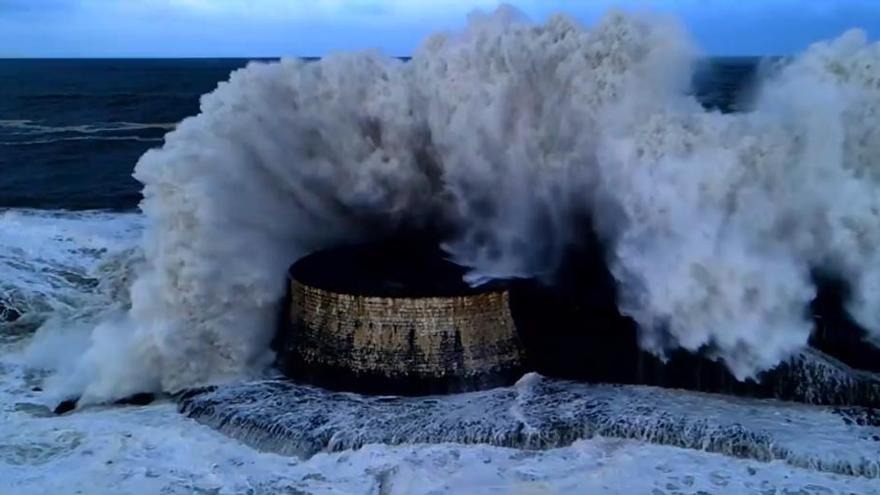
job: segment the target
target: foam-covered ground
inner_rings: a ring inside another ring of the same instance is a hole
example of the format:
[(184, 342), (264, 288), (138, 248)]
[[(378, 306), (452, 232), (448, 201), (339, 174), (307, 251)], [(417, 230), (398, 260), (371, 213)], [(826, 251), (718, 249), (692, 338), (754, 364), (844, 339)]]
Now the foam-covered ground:
[(221, 387), (190, 395), (182, 400), (181, 410), (200, 421), (262, 450), (307, 457), (319, 452), (355, 448), (372, 443), (394, 444), (451, 442), (531, 449), (546, 449), (566, 446), (577, 440), (599, 436), (634, 439), (764, 461), (782, 460), (796, 467), (873, 478), (880, 478), (880, 428), (875, 424), (861, 425), (836, 409), (693, 393), (649, 387), (592, 385), (547, 379), (530, 373), (513, 387), (466, 394), (422, 398), (372, 397), (326, 391), (281, 380), (273, 380)]
[[(704, 419), (665, 434), (687, 433), (728, 432), (741, 444), (750, 438), (743, 429), (729, 426), (739, 421), (772, 433), (771, 438), (756, 436), (766, 446), (820, 459), (853, 459), (869, 455), (880, 458), (880, 444), (866, 435), (878, 429), (852, 424), (831, 409), (774, 402), (735, 399), (640, 387), (587, 387), (530, 376), (514, 388), (438, 399), (370, 399), (349, 394), (336, 394), (274, 381), (229, 386), (189, 397), (183, 404), (202, 405), (202, 420), (233, 412), (247, 418), (277, 421), (279, 426), (267, 432), (256, 427), (249, 443), (268, 433), (291, 446), (298, 445), (283, 426), (296, 427), (302, 436), (329, 439), (335, 449), (367, 443), (358, 449), (332, 452), (312, 445), (311, 457), (286, 456), (257, 449), (178, 413), (178, 404), (167, 399), (146, 407), (89, 407), (60, 417), (50, 414), (57, 398), (39, 389), (46, 375), (29, 367), (21, 349), (26, 339), (0, 346), (0, 494), (22, 495), (51, 493), (114, 494), (290, 494), (597, 493), (706, 494), (739, 493), (879, 494), (877, 479), (824, 472), (818, 466), (796, 467), (784, 460), (761, 461), (650, 443), (663, 440), (660, 425), (687, 411)], [(642, 426), (643, 437), (636, 440), (598, 436), (545, 450), (525, 449), (460, 443), (479, 426), (509, 424), (513, 415), (536, 429), (559, 428), (592, 400), (599, 413), (617, 415), (600, 434), (613, 435), (615, 425)], [(579, 387), (589, 391), (592, 398), (578, 397)], [(408, 432), (387, 427), (410, 424)], [(301, 393), (278, 394), (278, 387)], [(397, 443), (389, 446), (368, 441)]]
[[(634, 441), (600, 437), (576, 442), (567, 447), (541, 451), (452, 443), (388, 446), (371, 444), (356, 450), (317, 454), (306, 460), (257, 451), (177, 413), (175, 404), (164, 402), (144, 407), (89, 408), (63, 417), (49, 415), (40, 392), (30, 391), (38, 377), (30, 376), (8, 356), (4, 358), (0, 404), (4, 421), (0, 422), (0, 493), (21, 495), (50, 493), (117, 494), (278, 494), (583, 493), (660, 494), (783, 493), (822, 494), (840, 493), (879, 494), (876, 480), (796, 468), (779, 461), (766, 462), (738, 459), (710, 453)], [(683, 407), (701, 407), (701, 400), (695, 395)]]

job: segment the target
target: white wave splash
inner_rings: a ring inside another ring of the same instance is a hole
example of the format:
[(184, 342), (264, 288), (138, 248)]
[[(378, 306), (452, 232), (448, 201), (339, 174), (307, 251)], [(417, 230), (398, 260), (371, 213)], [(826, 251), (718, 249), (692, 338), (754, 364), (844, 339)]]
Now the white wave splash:
[(136, 244), (142, 230), (140, 217), (136, 214), (99, 212), (57, 212), (21, 209), (0, 209), (0, 316), (0, 327), (22, 323), (21, 319), (28, 319), (31, 324), (36, 324), (53, 315), (72, 315), (88, 313), (86, 307), (104, 307), (107, 301), (88, 303), (89, 298), (96, 294), (105, 294), (108, 301), (120, 301), (125, 299), (127, 279), (133, 271), (125, 268), (126, 264), (137, 259)]
[(6, 129), (14, 134), (31, 136), (35, 135), (65, 133), (91, 134), (126, 131), (161, 130), (171, 131), (176, 127), (176, 123), (145, 123), (120, 121), (112, 122), (99, 122), (91, 124), (56, 126), (43, 124), (27, 119), (4, 120), (0, 119), (0, 129)]
[(880, 203), (877, 152), (880, 143), (877, 120), (870, 116), (880, 110), (880, 65), (880, 46), (866, 44), (862, 33), (853, 31), (830, 43), (817, 44), (764, 82), (758, 99), (749, 113), (729, 115), (667, 108), (626, 123), (609, 142), (602, 160), (604, 191), (616, 196), (629, 222), (615, 242), (614, 270), (628, 295), (622, 308), (641, 323), (644, 341), (650, 348), (680, 346), (691, 350), (708, 349), (724, 360), (741, 379), (772, 366), (806, 344), (811, 328), (805, 308), (816, 293), (808, 275), (813, 267), (831, 271), (853, 284), (855, 296), (850, 302), (851, 313), (876, 337), (880, 334), (880, 270)]
[(64, 142), (87, 141), (121, 141), (161, 143), (163, 138), (139, 135), (145, 131), (171, 131), (177, 126), (173, 123), (144, 123), (120, 121), (116, 122), (100, 122), (89, 124), (57, 126), (43, 124), (32, 120), (0, 120), (0, 135), (7, 139), (0, 141), (0, 146), (36, 146)]
[(806, 344), (810, 329), (805, 309), (816, 292), (808, 275), (815, 266), (831, 270), (853, 283), (852, 314), (876, 336), (880, 335), (880, 207), (877, 200), (880, 92), (880, 49), (856, 32), (814, 47), (769, 75), (748, 112), (726, 115), (706, 111), (686, 92), (696, 49), (674, 21), (611, 13), (589, 30), (562, 16), (532, 26), (505, 8), (491, 16), (475, 16), (463, 32), (429, 37), (408, 64), (373, 53), (337, 54), (317, 62), (252, 63), (202, 99), (200, 115), (185, 120), (138, 163), (134, 176), (144, 184), (146, 267), (132, 287), (132, 309), (123, 319), (100, 325), (80, 366), (85, 402), (117, 397), (144, 387), (170, 390), (260, 372), (270, 361), (269, 343), (287, 266), (303, 254), (335, 243), (369, 238), (402, 223), (450, 222), (459, 234), (444, 246), (457, 261), (471, 267), (470, 280), (550, 274), (573, 237), (576, 219), (589, 214), (609, 248), (609, 263), (621, 289), (623, 311), (639, 321), (644, 346), (658, 353), (677, 347), (710, 352), (742, 379), (773, 366)]
[(46, 139), (32, 140), (6, 141), (0, 142), (0, 145), (7, 146), (37, 146), (63, 142), (86, 141), (132, 141), (130, 142), (158, 143), (162, 142), (162, 138), (148, 138), (137, 136), (76, 136), (72, 137), (59, 137)]

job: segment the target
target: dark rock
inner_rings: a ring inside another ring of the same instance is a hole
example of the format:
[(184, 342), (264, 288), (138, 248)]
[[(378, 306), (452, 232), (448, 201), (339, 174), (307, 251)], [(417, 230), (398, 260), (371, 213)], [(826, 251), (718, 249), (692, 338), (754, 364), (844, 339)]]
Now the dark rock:
[(835, 414), (841, 416), (846, 424), (851, 425), (867, 426), (880, 427), (880, 410), (872, 408), (850, 407), (838, 407), (833, 410)]
[(12, 323), (17, 321), (23, 316), (21, 312), (15, 308), (0, 303), (0, 321)]
[(147, 405), (151, 403), (155, 400), (155, 395), (151, 393), (138, 393), (116, 401), (115, 400), (114, 404), (119, 405), (136, 405), (140, 406)]
[(851, 289), (846, 282), (830, 273), (817, 270), (812, 275), (817, 288), (817, 294), (809, 309), (816, 325), (810, 340), (810, 345), (856, 369), (876, 372), (880, 372), (880, 349), (865, 341), (869, 333), (850, 317), (845, 308), (846, 302), (851, 296)]
[[(155, 395), (151, 393), (138, 393), (113, 402), (114, 405), (147, 405), (151, 403), (155, 400)], [(78, 405), (79, 398), (65, 400), (57, 405), (53, 412), (58, 415), (67, 413), (76, 409)]]
[(820, 277), (815, 277), (820, 290), (811, 310), (817, 320), (817, 334), (812, 341), (816, 349), (807, 349), (772, 370), (762, 373), (757, 380), (740, 381), (734, 377), (723, 363), (685, 350), (671, 351), (664, 360), (640, 349), (638, 328), (634, 321), (618, 312), (617, 284), (607, 267), (605, 250), (597, 235), (587, 225), (579, 236), (583, 243), (568, 251), (551, 283), (534, 280), (521, 280), (510, 283), (511, 311), (528, 357), (527, 367), (546, 376), (600, 383), (639, 384), (754, 397), (773, 398), (825, 405), (880, 407), (880, 375), (869, 371), (880, 365), (880, 351), (863, 342), (864, 333), (844, 317), (843, 302), (848, 295), (843, 289)]
[(57, 405), (53, 411), (53, 413), (57, 415), (61, 415), (74, 410), (77, 406), (79, 398), (73, 399), (68, 399), (61, 402)]
[(815, 349), (809, 348), (783, 363), (775, 369), (762, 375), (760, 382), (756, 383), (753, 392), (757, 396), (778, 398), (811, 404), (838, 406), (859, 406), (863, 408), (875, 408), (880, 406), (880, 376), (874, 373), (853, 369), (837, 360)]

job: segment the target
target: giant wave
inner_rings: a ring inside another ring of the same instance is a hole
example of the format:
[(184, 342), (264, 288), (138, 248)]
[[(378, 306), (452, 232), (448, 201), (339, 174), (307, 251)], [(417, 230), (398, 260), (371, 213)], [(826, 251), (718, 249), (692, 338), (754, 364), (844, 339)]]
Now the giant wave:
[(90, 345), (59, 383), (82, 394), (82, 402), (99, 402), (146, 390), (170, 391), (261, 373), (272, 361), (270, 345), (287, 265), (315, 249), (391, 235), (395, 230), (443, 225), (443, 247), (453, 260), (470, 268), (468, 281), (475, 284), (494, 278), (551, 277), (567, 248), (580, 243), (578, 223), (588, 221), (606, 248), (606, 260), (618, 286), (621, 311), (639, 323), (641, 346), (660, 355), (680, 347), (719, 359), (741, 380), (777, 365), (806, 346), (812, 327), (806, 310), (817, 291), (810, 274), (820, 268), (852, 286), (847, 309), (875, 342), (880, 339), (880, 171), (875, 160), (880, 154), (880, 45), (868, 43), (859, 30), (815, 46), (768, 72), (745, 111), (729, 114), (704, 109), (687, 90), (698, 51), (676, 21), (611, 12), (590, 29), (560, 15), (536, 26), (505, 7), (492, 15), (474, 15), (464, 31), (429, 36), (408, 63), (373, 52), (335, 54), (313, 63), (296, 60), (250, 64), (201, 99), (201, 113), (182, 122), (138, 162), (134, 176), (143, 183), (144, 263), (131, 287), (131, 309), (95, 326)]

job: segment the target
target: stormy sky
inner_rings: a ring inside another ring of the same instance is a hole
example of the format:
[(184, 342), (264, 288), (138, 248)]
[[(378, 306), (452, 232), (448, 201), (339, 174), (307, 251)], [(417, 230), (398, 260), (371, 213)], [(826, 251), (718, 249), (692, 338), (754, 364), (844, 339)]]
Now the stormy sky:
[[(0, 0), (0, 57), (176, 57), (180, 56), (213, 57), (300, 55), (321, 55), (334, 51), (376, 47), (392, 55), (408, 55), (428, 32), (459, 27), (473, 9), (492, 10), (501, 2), (484, 0), (85, 0)], [(684, 23), (706, 53), (714, 55), (788, 54), (798, 52), (814, 41), (834, 37), (850, 27), (864, 28), (873, 40), (880, 36), (880, 0), (579, 0), (507, 0), (533, 20), (541, 20), (555, 12), (564, 12), (589, 25), (611, 6), (676, 16)]]

